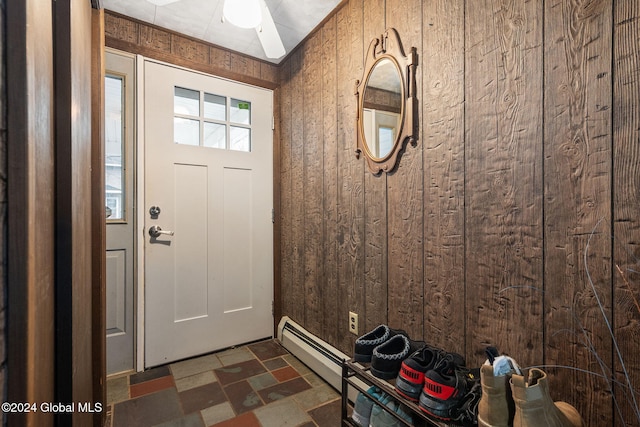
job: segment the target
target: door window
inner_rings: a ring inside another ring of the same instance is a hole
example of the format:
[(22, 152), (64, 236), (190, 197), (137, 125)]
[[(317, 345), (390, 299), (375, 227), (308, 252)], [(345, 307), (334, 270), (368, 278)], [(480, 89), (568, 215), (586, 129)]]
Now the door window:
[(174, 143), (179, 144), (246, 152), (251, 152), (251, 102), (219, 95), (175, 86), (174, 91)]

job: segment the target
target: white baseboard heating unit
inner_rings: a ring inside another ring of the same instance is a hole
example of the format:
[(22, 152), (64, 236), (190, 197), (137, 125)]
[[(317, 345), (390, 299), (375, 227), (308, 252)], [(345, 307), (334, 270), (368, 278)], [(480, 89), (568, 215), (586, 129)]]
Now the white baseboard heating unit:
[[(329, 344), (310, 333), (286, 316), (281, 319), (278, 326), (277, 333), (277, 337), (281, 344), (293, 355), (338, 391), (340, 392), (342, 387), (342, 362), (351, 358)], [(351, 387), (349, 390), (349, 399), (354, 402), (358, 391)], [(366, 389), (369, 386), (362, 382), (361, 386)]]

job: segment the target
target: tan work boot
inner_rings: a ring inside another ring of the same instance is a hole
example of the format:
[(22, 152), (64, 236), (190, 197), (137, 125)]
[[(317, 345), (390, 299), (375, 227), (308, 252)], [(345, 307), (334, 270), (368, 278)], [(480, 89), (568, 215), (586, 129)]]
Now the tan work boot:
[(511, 393), (509, 381), (511, 375), (494, 375), (494, 369), (492, 365), (484, 364), (480, 366), (480, 372), (482, 392), (482, 396), (478, 405), (478, 427), (507, 427), (511, 425), (514, 415), (514, 402)]
[(512, 394), (515, 402), (515, 414), (513, 427), (582, 427), (584, 423), (581, 416), (573, 406), (564, 402), (553, 402), (549, 394), (548, 379), (546, 373), (537, 368), (531, 368), (528, 373), (528, 377), (512, 374), (511, 383)]

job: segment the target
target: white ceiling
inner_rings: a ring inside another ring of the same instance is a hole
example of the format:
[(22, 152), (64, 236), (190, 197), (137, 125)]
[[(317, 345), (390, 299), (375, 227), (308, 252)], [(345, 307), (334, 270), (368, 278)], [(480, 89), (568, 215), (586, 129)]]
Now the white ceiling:
[[(255, 30), (238, 28), (228, 23), (221, 23), (223, 0), (181, 0), (162, 6), (157, 6), (146, 0), (101, 0), (104, 8), (142, 21), (218, 45), (222, 47), (277, 64), (284, 58), (274, 59), (266, 58)], [(339, 4), (341, 0), (265, 0), (274, 20), (287, 54), (294, 48)]]

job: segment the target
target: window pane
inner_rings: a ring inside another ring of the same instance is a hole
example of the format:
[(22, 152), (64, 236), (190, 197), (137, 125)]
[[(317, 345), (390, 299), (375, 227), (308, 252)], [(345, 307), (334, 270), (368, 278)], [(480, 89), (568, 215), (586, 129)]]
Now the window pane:
[(204, 102), (204, 116), (205, 118), (223, 121), (226, 120), (226, 97), (205, 93)]
[(379, 157), (381, 156), (385, 156), (392, 151), (395, 138), (394, 135), (394, 129), (389, 127), (379, 126), (379, 142), (378, 153), (375, 154)]
[(205, 122), (204, 127), (204, 146), (208, 147), (224, 149), (226, 148), (226, 126), (221, 124), (211, 123)]
[(125, 187), (123, 162), (124, 156), (124, 146), (123, 141), (124, 123), (123, 93), (124, 83), (121, 77), (106, 76), (105, 81), (105, 205), (111, 209), (111, 214), (107, 220), (120, 220), (124, 219), (123, 205), (123, 198)]
[(249, 152), (251, 149), (250, 133), (250, 129), (238, 127), (231, 126), (230, 131), (230, 149), (232, 150)]
[(198, 116), (200, 115), (200, 93), (201, 92), (183, 88), (175, 87), (174, 106), (174, 114)]
[(231, 114), (230, 121), (235, 123), (244, 124), (250, 124), (251, 103), (250, 102), (233, 99), (231, 99)]
[(174, 120), (174, 142), (178, 144), (193, 145), (199, 145), (200, 134), (199, 130), (199, 120), (186, 119), (175, 117)]

